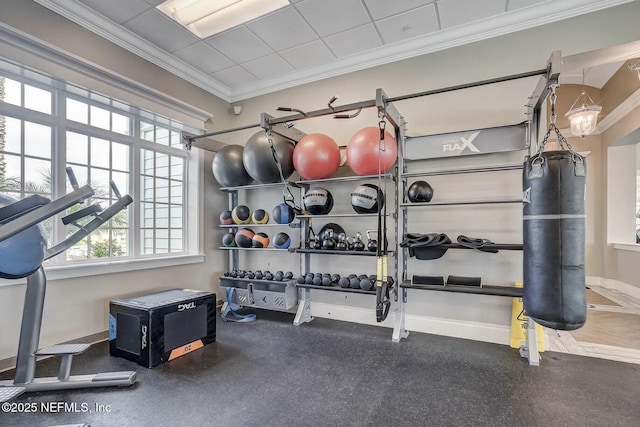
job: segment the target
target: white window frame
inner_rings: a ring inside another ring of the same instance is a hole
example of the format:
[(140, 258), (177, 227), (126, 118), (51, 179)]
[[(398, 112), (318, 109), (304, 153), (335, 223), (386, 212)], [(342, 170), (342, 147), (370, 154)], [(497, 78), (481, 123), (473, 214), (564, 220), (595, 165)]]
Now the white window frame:
[[(53, 128), (53, 139), (55, 148), (52, 152), (52, 165), (61, 161), (58, 153), (65, 154), (65, 134), (67, 130), (114, 140), (114, 133), (80, 123), (67, 120), (65, 114), (66, 96), (132, 117), (130, 122), (131, 136), (118, 134), (118, 142), (127, 141), (131, 148), (129, 188), (120, 191), (130, 194), (134, 200), (135, 209), (130, 209), (129, 216), (129, 255), (121, 258), (117, 257), (104, 259), (80, 261), (63, 261), (53, 259), (44, 266), (50, 280), (79, 277), (170, 266), (200, 263), (204, 261), (202, 236), (202, 163), (200, 150), (194, 150), (185, 156), (183, 150), (135, 138), (139, 131), (139, 122), (144, 121), (176, 131), (185, 131), (191, 134), (201, 131), (157, 114), (133, 107), (119, 101), (107, 105), (90, 98), (109, 99), (102, 96), (50, 78), (17, 65), (0, 60), (3, 75), (11, 79), (47, 90), (52, 92), (52, 114), (50, 115), (5, 103), (0, 103), (0, 114), (15, 117), (22, 120), (45, 124)], [(184, 158), (185, 178), (183, 208), (184, 234), (183, 254), (164, 254), (140, 255), (139, 244), (140, 239), (139, 198), (139, 158), (141, 148), (147, 148), (173, 155), (179, 155)], [(54, 182), (53, 194), (63, 195), (67, 179), (64, 175), (64, 168), (52, 167), (52, 173), (57, 173)], [(0, 286), (23, 284), (27, 279), (21, 280), (0, 280)], [(58, 227), (58, 231), (53, 237), (54, 243), (59, 241), (64, 234), (64, 227)], [(85, 91), (91, 98), (77, 95)], [(15, 73), (16, 68), (20, 70), (20, 76)], [(122, 110), (116, 107), (125, 107), (128, 111)], [(34, 80), (28, 77), (39, 77)]]

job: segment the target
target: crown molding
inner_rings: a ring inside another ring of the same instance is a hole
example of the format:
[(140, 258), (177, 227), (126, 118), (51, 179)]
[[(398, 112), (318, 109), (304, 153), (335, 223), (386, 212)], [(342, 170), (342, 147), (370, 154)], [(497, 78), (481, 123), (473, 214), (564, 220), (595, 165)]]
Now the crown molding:
[(228, 102), (232, 99), (230, 88), (193, 67), (182, 60), (140, 37), (126, 28), (104, 17), (77, 0), (33, 0), (41, 5), (115, 44), (185, 80)]
[(434, 33), (388, 45), (311, 69), (291, 73), (276, 78), (250, 83), (232, 91), (233, 102), (309, 83), (316, 81), (411, 58), (531, 28), (631, 2), (636, 0), (591, 0), (587, 2), (580, 0), (572, 0), (559, 3), (545, 4), (543, 8), (526, 8), (462, 26), (440, 31)]
[(625, 117), (634, 110), (640, 106), (640, 89), (638, 89), (622, 102), (613, 110), (597, 123), (596, 132), (598, 133), (602, 133), (614, 125), (620, 120)]
[(250, 83), (236, 88), (230, 88), (211, 77), (197, 70), (183, 61), (141, 38), (125, 28), (102, 16), (76, 0), (33, 0), (38, 3), (110, 41), (189, 82), (229, 102), (234, 102), (344, 74), (410, 58), (542, 25), (631, 2), (636, 0), (568, 0), (560, 2), (548, 2), (538, 6), (526, 7), (494, 17), (458, 27), (440, 31), (420, 37), (388, 45), (360, 54), (341, 59), (310, 69), (298, 71), (274, 78)]
[[(43, 59), (49, 66), (56, 65), (100, 86), (113, 89), (112, 93), (104, 93), (122, 101), (153, 112), (180, 120), (184, 124), (197, 130), (203, 129), (205, 122), (213, 117), (211, 113), (152, 88), (90, 62), (85, 59), (64, 51), (42, 40), (36, 39), (30, 35), (20, 31), (0, 22), (0, 56), (25, 64), (30, 63), (30, 59)], [(18, 57), (12, 54), (7, 55), (7, 52), (20, 52)], [(43, 72), (44, 68), (33, 65), (39, 72)], [(59, 76), (49, 75), (56, 80)], [(84, 89), (95, 90), (91, 86)], [(79, 84), (77, 80), (71, 84)]]

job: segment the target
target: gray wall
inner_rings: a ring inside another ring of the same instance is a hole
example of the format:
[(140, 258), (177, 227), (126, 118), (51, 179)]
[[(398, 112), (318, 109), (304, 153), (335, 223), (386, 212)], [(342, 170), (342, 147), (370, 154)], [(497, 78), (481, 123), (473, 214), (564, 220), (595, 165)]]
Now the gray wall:
[[(240, 117), (230, 114), (228, 105), (215, 97), (52, 13), (33, 2), (3, 0), (0, 6), (0, 23), (31, 35), (72, 54), (212, 113), (215, 117), (207, 126), (209, 130), (219, 130), (255, 122), (261, 111), (276, 115), (275, 107), (282, 105), (306, 109), (322, 108), (333, 94), (339, 94), (339, 104), (374, 98), (375, 89), (380, 87), (392, 96), (543, 68), (552, 51), (560, 50), (566, 55), (619, 44), (640, 39), (637, 17), (640, 13), (640, 3), (635, 2), (603, 11), (532, 29), (374, 68), (243, 101), (244, 112)], [(227, 254), (217, 250), (222, 232), (216, 226), (218, 214), (226, 202), (209, 172), (212, 155), (208, 152), (203, 159), (204, 185), (201, 202), (204, 208), (203, 238), (206, 261), (202, 264), (114, 274), (85, 280), (77, 279), (50, 282), (41, 344), (46, 345), (105, 331), (107, 327), (106, 307), (110, 299), (172, 286), (184, 286), (217, 291), (217, 278), (226, 268)], [(499, 326), (498, 335), (484, 338), (498, 342), (507, 341), (511, 305), (506, 299), (422, 293), (411, 297), (409, 324), (426, 331), (463, 335), (453, 322), (465, 326), (486, 324)], [(418, 134), (457, 130), (517, 122), (522, 119), (522, 107), (493, 105), (470, 114), (445, 115), (427, 100), (398, 103), (397, 108), (410, 119), (409, 133)], [(0, 287), (0, 322), (4, 327), (0, 340), (0, 360), (15, 355), (24, 285)], [(450, 224), (454, 232), (465, 231), (488, 235), (494, 231), (502, 238), (516, 238), (520, 224), (515, 214), (508, 214), (503, 220), (485, 213), (474, 219), (473, 224)], [(354, 131), (377, 121), (374, 114), (366, 111), (360, 118), (338, 126), (334, 121), (321, 119), (299, 123), (300, 130), (329, 133), (343, 146)], [(341, 317), (327, 311), (333, 305), (351, 308), (371, 313), (372, 299), (325, 294), (314, 295), (320, 315)], [(476, 257), (484, 254), (453, 254), (437, 268), (441, 272), (472, 273), (484, 260)], [(482, 273), (489, 279), (506, 282), (518, 280), (518, 261), (507, 255)], [(473, 197), (495, 185), (499, 185), (498, 191), (518, 191), (515, 177), (504, 183), (496, 177), (488, 177), (487, 186), (474, 189), (475, 194), (458, 194), (462, 197)], [(224, 141), (243, 144), (252, 131), (229, 134)], [(602, 226), (596, 214), (588, 232), (594, 234)], [(591, 203), (602, 206), (607, 201), (596, 194)], [(339, 259), (334, 259), (336, 270), (349, 268)], [(595, 269), (593, 275), (600, 270), (599, 261), (591, 259)], [(503, 235), (498, 223), (504, 224), (509, 233)], [(65, 78), (65, 70), (49, 69)], [(342, 317), (368, 322), (357, 315)], [(484, 160), (480, 158), (467, 160), (470, 165)], [(90, 79), (76, 83), (91, 85)], [(434, 319), (454, 319), (448, 323)]]

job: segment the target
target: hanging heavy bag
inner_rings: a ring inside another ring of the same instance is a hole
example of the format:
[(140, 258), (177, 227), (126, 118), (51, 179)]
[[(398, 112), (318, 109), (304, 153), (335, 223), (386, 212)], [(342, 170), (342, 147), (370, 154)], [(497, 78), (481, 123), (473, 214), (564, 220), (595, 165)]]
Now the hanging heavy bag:
[[(524, 280), (523, 299), (525, 314), (543, 326), (560, 330), (574, 330), (583, 326), (586, 321), (586, 289), (584, 263), (585, 241), (585, 198), (586, 166), (583, 157), (575, 152), (555, 126), (554, 107), (554, 91), (552, 91), (552, 123), (537, 153), (524, 163), (523, 174), (523, 200), (524, 204), (523, 221)], [(554, 129), (563, 150), (543, 152), (550, 131)]]

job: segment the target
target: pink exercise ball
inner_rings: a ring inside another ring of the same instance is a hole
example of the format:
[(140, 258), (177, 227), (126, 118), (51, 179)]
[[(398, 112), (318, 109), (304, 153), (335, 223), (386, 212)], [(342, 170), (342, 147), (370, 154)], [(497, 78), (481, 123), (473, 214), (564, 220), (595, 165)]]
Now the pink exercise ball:
[(379, 173), (379, 166), (381, 174), (389, 171), (396, 161), (397, 155), (397, 144), (395, 138), (387, 131), (384, 132), (384, 141), (380, 141), (380, 129), (375, 126), (363, 128), (355, 133), (348, 142), (346, 152), (348, 166), (358, 175), (374, 175)]
[(337, 143), (330, 136), (320, 133), (314, 133), (304, 136), (296, 145), (293, 154), (293, 161), (295, 169), (301, 177), (308, 180), (329, 178), (335, 174), (340, 164), (340, 152)]

